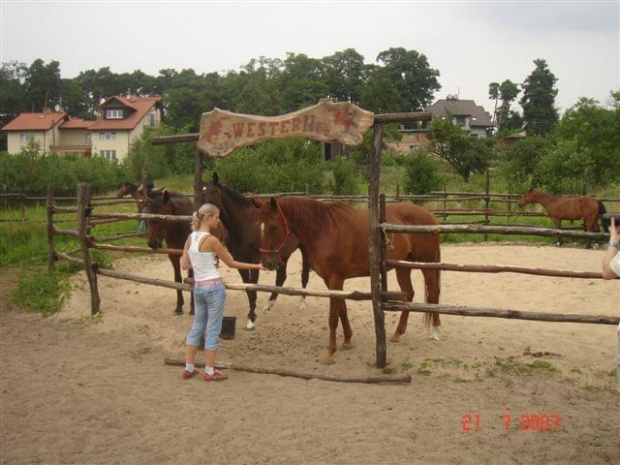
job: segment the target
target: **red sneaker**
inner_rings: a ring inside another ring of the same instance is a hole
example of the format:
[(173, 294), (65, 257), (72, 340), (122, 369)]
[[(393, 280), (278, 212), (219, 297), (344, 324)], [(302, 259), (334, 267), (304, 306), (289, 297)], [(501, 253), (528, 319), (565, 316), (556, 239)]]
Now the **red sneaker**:
[(187, 371), (189, 370), (184, 370), (182, 377), (185, 380), (189, 379), (195, 375), (199, 373), (200, 372), (196, 369), (195, 368), (193, 372)]
[(213, 374), (210, 375), (205, 373), (204, 375), (204, 379), (206, 382), (215, 381), (220, 381), (228, 379), (228, 375), (218, 370), (214, 370)]

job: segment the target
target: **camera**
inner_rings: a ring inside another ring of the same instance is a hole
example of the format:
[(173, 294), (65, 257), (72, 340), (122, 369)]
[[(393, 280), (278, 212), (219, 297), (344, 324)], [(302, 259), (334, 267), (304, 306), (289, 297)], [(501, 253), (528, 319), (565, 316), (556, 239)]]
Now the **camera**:
[(602, 222), (604, 226), (604, 227), (609, 228), (611, 224), (611, 218), (615, 218), (615, 220), (616, 228), (620, 228), (620, 212), (611, 212), (607, 213), (602, 214)]
[(620, 225), (620, 212), (611, 212), (607, 213), (604, 213), (602, 216), (603, 220), (608, 222), (609, 223), (611, 219), (611, 218), (615, 218), (617, 224)]

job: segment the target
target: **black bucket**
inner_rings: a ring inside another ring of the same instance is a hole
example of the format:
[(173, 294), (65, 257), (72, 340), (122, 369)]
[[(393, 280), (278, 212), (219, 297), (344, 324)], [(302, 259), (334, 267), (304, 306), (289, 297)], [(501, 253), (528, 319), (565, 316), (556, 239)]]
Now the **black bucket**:
[(221, 331), (220, 336), (223, 339), (234, 339), (235, 334), (236, 316), (224, 316), (223, 319)]

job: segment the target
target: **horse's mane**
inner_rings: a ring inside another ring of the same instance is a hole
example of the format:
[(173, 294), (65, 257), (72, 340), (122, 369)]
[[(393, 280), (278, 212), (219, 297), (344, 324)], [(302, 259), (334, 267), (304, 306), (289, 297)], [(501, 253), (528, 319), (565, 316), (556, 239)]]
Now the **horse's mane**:
[(313, 223), (316, 222), (324, 225), (337, 222), (341, 219), (343, 215), (348, 215), (355, 209), (341, 202), (320, 202), (314, 199), (299, 197), (285, 197), (279, 199), (286, 211), (299, 217), (310, 219)]
[(237, 191), (233, 189), (229, 188), (225, 185), (221, 184), (217, 184), (232, 201), (238, 205), (242, 207), (254, 206), (254, 204), (247, 198)]

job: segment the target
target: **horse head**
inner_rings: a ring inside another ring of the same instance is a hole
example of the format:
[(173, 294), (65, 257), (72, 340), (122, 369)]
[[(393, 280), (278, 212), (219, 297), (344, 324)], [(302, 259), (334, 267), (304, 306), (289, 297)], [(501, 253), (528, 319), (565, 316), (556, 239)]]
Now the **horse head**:
[(221, 186), (219, 182), (219, 178), (216, 172), (213, 172), (212, 182), (208, 183), (204, 183), (202, 188), (203, 194), (203, 203), (210, 203), (216, 206), (221, 211), (223, 207), (221, 196), (222, 196)]
[[(174, 203), (171, 199), (169, 191), (165, 189), (159, 194), (145, 198), (144, 203), (148, 208), (149, 214), (168, 215), (173, 215), (178, 214), (175, 209)], [(148, 219), (147, 236), (148, 246), (154, 249), (160, 248), (165, 238), (172, 223), (166, 221), (162, 221), (158, 219)]]
[(291, 235), (291, 231), (281, 204), (276, 199), (272, 197), (269, 202), (265, 202), (260, 209), (259, 219), (261, 239), (260, 242), (261, 261), (264, 266), (271, 270), (275, 269), (284, 264), (282, 257), (282, 253), (288, 242)]
[(532, 189), (534, 188), (530, 188), (520, 199), (518, 203), (518, 206), (522, 207), (523, 206), (531, 203), (536, 202), (535, 196), (537, 192)]
[(117, 198), (121, 198), (127, 195), (131, 195), (137, 188), (138, 187), (129, 182), (123, 182), (119, 188), (116, 194)]

